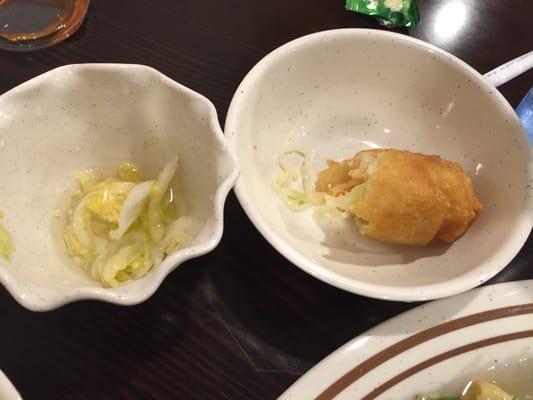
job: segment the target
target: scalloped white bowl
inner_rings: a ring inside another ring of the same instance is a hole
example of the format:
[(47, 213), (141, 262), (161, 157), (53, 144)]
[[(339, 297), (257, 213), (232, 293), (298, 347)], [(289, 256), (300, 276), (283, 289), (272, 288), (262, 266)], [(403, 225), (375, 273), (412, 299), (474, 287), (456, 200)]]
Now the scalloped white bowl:
[[(153, 294), (167, 275), (184, 261), (207, 253), (219, 243), (223, 229), (223, 210), (225, 200), (238, 175), (237, 161), (225, 142), (213, 104), (201, 95), (175, 82), (152, 68), (138, 65), (106, 64), (79, 64), (60, 67), (37, 77), (0, 96), (0, 208), (5, 214), (3, 222), (14, 237), (15, 249), (11, 263), (0, 258), (0, 281), (20, 304), (31, 310), (48, 310), (76, 300), (87, 299), (101, 300), (124, 305), (138, 304)], [(155, 176), (169, 158), (179, 154), (180, 164), (177, 179), (183, 190), (190, 214), (199, 222), (194, 241), (188, 246), (169, 255), (162, 264), (140, 280), (112, 289), (104, 288), (90, 279), (65, 253), (61, 231), (64, 221), (53, 217), (54, 208), (66, 209), (70, 192), (74, 186), (72, 175), (75, 170), (91, 168), (103, 174), (111, 173), (121, 162), (132, 161), (150, 176)]]
[[(241, 173), (235, 188), (238, 199), (254, 224), (273, 247), (301, 269), (330, 284), (354, 293), (382, 299), (411, 301), (432, 299), (456, 294), (477, 286), (504, 268), (518, 252), (526, 240), (533, 224), (533, 189), (527, 185), (532, 171), (528, 141), (513, 110), (501, 94), (476, 71), (452, 55), (427, 43), (399, 34), (367, 29), (343, 29), (316, 33), (295, 40), (271, 52), (249, 72), (235, 93), (226, 120), (225, 133), (239, 160)], [(315, 153), (312, 175), (324, 168), (326, 160), (350, 157), (359, 150), (377, 147), (389, 147), (440, 155), (444, 158), (460, 162), (472, 179), (476, 192), (485, 206), (484, 212), (463, 237), (449, 246), (419, 248), (387, 245), (360, 236), (350, 223), (340, 222), (318, 224), (311, 211), (300, 213), (287, 210), (270, 186), (277, 172), (277, 157), (287, 146)]]

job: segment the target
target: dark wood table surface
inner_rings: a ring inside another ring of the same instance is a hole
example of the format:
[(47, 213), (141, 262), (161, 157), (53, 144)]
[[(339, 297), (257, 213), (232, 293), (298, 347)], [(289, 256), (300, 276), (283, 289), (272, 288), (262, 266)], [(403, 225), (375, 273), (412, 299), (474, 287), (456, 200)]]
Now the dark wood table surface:
[[(47, 313), (33, 313), (19, 306), (4, 289), (0, 289), (0, 366), (26, 399), (274, 399), (316, 363), (350, 339), (377, 324), (417, 305), (380, 301), (347, 293), (314, 279), (278, 255), (256, 231), (232, 194), (226, 205), (224, 238), (218, 248), (210, 254), (185, 263), (169, 276), (152, 298), (139, 306), (123, 307), (92, 301), (78, 302)], [(30, 53), (0, 52), (0, 93), (58, 65), (87, 62), (118, 62), (147, 64), (210, 98), (217, 107), (221, 125), (235, 89), (250, 68), (271, 50), (290, 40), (315, 31), (345, 27), (380, 28), (373, 18), (344, 11), (343, 0), (224, 0), (93, 0), (84, 26), (74, 37), (54, 47)], [(420, 0), (421, 22), (415, 29), (398, 31), (423, 39), (454, 53), (482, 73), (532, 49), (532, 0)], [(490, 283), (533, 278), (533, 240), (531, 236), (520, 254)], [(499, 88), (514, 108), (533, 83), (533, 70)]]

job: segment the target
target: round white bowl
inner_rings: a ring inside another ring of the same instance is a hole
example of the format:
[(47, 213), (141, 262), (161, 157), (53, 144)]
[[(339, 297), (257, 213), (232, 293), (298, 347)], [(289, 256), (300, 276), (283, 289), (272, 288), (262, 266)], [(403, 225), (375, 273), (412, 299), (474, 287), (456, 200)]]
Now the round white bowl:
[(22, 398), (16, 389), (2, 371), (0, 369), (0, 399), (5, 400), (22, 400)]
[[(240, 85), (232, 101), (226, 121), (225, 133), (241, 164), (241, 175), (236, 184), (237, 196), (247, 214), (264, 237), (283, 255), (306, 272), (328, 283), (348, 291), (381, 299), (411, 301), (432, 299), (457, 294), (481, 284), (506, 266), (517, 253), (526, 240), (533, 224), (532, 197), (528, 182), (532, 170), (527, 139), (513, 110), (500, 93), (477, 72), (459, 59), (427, 43), (402, 35), (376, 30), (343, 29), (317, 33), (294, 40), (269, 54), (254, 67)], [(315, 153), (312, 175), (325, 167), (325, 160), (350, 157), (359, 150), (377, 147), (394, 148), (439, 155), (462, 164), (484, 206), (484, 212), (463, 237), (451, 245), (420, 248), (384, 244), (358, 235), (349, 222), (336, 221), (319, 225), (310, 212), (293, 212), (286, 208), (271, 188), (277, 169), (277, 156), (288, 147)]]
[[(185, 260), (205, 254), (219, 243), (223, 229), (223, 208), (226, 197), (238, 175), (236, 159), (225, 142), (214, 107), (210, 101), (149, 67), (137, 65), (103, 64), (81, 64), (61, 67), (39, 76), (0, 96), (0, 209), (6, 213), (3, 222), (14, 237), (15, 249), (11, 264), (0, 258), (0, 281), (21, 304), (31, 310), (48, 310), (79, 299), (92, 299), (127, 305), (138, 303), (152, 295), (166, 276)], [(191, 215), (199, 222), (193, 243), (169, 255), (162, 264), (140, 280), (112, 289), (106, 289), (90, 279), (66, 254), (62, 238), (63, 219), (53, 218), (54, 209), (67, 210), (70, 191), (75, 187), (73, 172), (89, 168), (104, 174), (111, 174), (121, 162), (132, 161), (150, 176), (156, 176), (165, 163), (176, 153), (180, 159), (178, 177)]]

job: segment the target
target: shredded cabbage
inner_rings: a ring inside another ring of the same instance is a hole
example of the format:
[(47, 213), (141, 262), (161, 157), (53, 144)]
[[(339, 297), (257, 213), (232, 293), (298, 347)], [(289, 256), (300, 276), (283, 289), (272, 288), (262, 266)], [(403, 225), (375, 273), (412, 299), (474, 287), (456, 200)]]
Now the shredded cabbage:
[[(6, 261), (10, 261), (14, 247), (13, 237), (0, 221), (0, 257), (4, 258)], [(3, 214), (0, 210), (0, 220), (3, 218)]]
[(135, 184), (131, 182), (114, 181), (110, 180), (105, 180), (97, 184), (92, 187), (90, 193), (87, 195), (85, 208), (87, 209), (104, 221), (111, 223), (117, 223), (123, 205), (125, 201)]
[(185, 241), (187, 237), (185, 233), (192, 224), (192, 218), (190, 217), (184, 216), (179, 218), (167, 226), (167, 230), (164, 236), (161, 241), (161, 247), (163, 251), (167, 254), (173, 252), (179, 245)]
[[(345, 216), (345, 212), (349, 211), (352, 206), (363, 198), (366, 191), (366, 184), (361, 184), (356, 186), (349, 192), (345, 194), (337, 196), (333, 196), (322, 192), (317, 192), (311, 179), (309, 169), (310, 169), (311, 157), (304, 152), (297, 150), (289, 150), (281, 153), (278, 159), (278, 163), (280, 171), (273, 184), (273, 188), (285, 205), (292, 210), (297, 211), (301, 211), (314, 206), (316, 214), (340, 217)], [(286, 158), (290, 155), (296, 155), (303, 159), (299, 166), (294, 166), (289, 164)]]
[(130, 192), (121, 209), (118, 221), (118, 228), (110, 232), (110, 238), (116, 240), (120, 239), (133, 223), (140, 215), (142, 213), (145, 202), (150, 194), (154, 183), (153, 181), (147, 181), (136, 185)]
[(72, 206), (68, 213), (69, 219), (64, 232), (64, 240), (68, 253), (78, 261), (92, 279), (99, 281), (104, 287), (116, 287), (128, 281), (140, 278), (159, 265), (167, 255), (184, 245), (189, 238), (189, 228), (192, 221), (191, 217), (185, 216), (185, 206), (183, 201), (170, 186), (178, 166), (178, 158), (174, 157), (165, 166), (156, 180), (142, 181), (137, 167), (132, 162), (121, 165), (114, 176), (101, 180), (91, 171), (82, 171), (75, 174), (79, 187), (72, 197)]
[[(289, 150), (280, 154), (278, 158), (278, 164), (280, 172), (273, 183), (273, 188), (280, 198), (288, 208), (297, 211), (304, 210), (312, 206), (319, 206), (324, 204), (324, 194), (316, 192), (314, 186), (310, 177), (309, 166), (311, 162), (307, 154), (298, 150)], [(288, 163), (286, 157), (290, 155), (295, 155), (300, 156), (303, 160), (299, 167), (293, 166)]]
[(151, 239), (155, 242), (160, 242), (164, 235), (163, 216), (162, 201), (165, 194), (167, 192), (170, 181), (174, 175), (177, 168), (178, 158), (176, 157), (169, 161), (160, 174), (156, 183), (153, 185), (148, 208), (148, 223), (149, 221)]
[(360, 201), (364, 196), (366, 192), (366, 183), (363, 183), (353, 187), (347, 194), (338, 196), (326, 196), (325, 207), (328, 208), (336, 208), (342, 211), (349, 211), (352, 206), (356, 203)]

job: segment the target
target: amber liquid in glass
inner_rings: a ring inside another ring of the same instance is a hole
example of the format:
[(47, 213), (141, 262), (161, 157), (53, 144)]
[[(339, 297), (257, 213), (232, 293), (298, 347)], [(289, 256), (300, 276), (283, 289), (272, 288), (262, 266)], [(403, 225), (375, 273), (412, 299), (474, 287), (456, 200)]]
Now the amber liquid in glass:
[(70, 36), (80, 27), (84, 20), (90, 0), (0, 0), (0, 48), (11, 50), (30, 50), (45, 47), (59, 42)]

